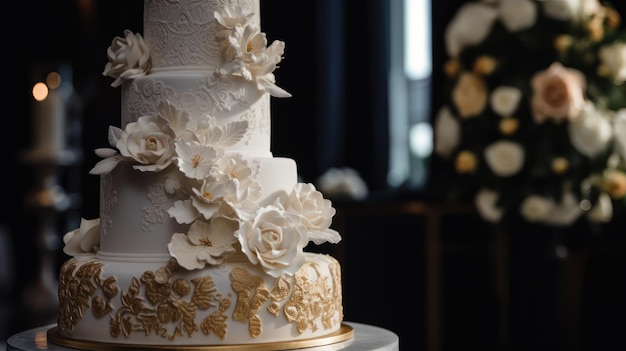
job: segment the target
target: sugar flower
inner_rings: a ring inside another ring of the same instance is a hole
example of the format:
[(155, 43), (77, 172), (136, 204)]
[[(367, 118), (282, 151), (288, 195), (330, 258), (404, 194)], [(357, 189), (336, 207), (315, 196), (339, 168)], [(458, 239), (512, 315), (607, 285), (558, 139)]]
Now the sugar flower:
[(220, 156), (220, 152), (211, 146), (198, 143), (194, 141), (191, 142), (177, 141), (174, 144), (179, 168), (186, 176), (193, 179), (202, 180), (216, 171), (215, 161)]
[(233, 245), (238, 241), (232, 234), (238, 227), (239, 223), (235, 220), (220, 216), (212, 218), (210, 222), (196, 221), (191, 225), (187, 234), (179, 233), (175, 233), (168, 245), (168, 249), (173, 258), (183, 267), (190, 270), (203, 268), (206, 264), (213, 265), (220, 264), (224, 258), (236, 251)]
[(273, 205), (292, 213), (299, 215), (302, 223), (306, 228), (308, 232), (308, 241), (312, 241), (316, 244), (321, 244), (325, 242), (337, 243), (342, 239), (336, 230), (330, 228), (331, 223), (336, 211), (332, 206), (331, 201), (323, 197), (322, 193), (318, 191), (312, 183), (297, 183), (291, 193), (283, 192), (278, 192), (266, 200)]
[(239, 229), (235, 231), (235, 235), (241, 245), (241, 249), (251, 263), (258, 265), (269, 275), (277, 277), (283, 274), (292, 275), (301, 267), (305, 260), (303, 249), (308, 242), (307, 229), (301, 222), (300, 217), (296, 214), (291, 213), (274, 206), (268, 206), (259, 209), (255, 216), (252, 220), (244, 222)]
[(100, 219), (98, 218), (89, 220), (81, 217), (80, 227), (67, 233), (63, 237), (63, 241), (65, 245), (63, 249), (63, 252), (71, 256), (76, 256), (89, 253), (95, 253), (99, 250), (100, 228)]
[(289, 97), (292, 95), (275, 85), (275, 79), (273, 73), (282, 59), (285, 43), (276, 39), (268, 48), (266, 34), (260, 31), (259, 26), (247, 20), (247, 16), (238, 13), (234, 19), (229, 12), (216, 12), (215, 19), (226, 28), (218, 33), (218, 39), (221, 43), (224, 65), (218, 72), (223, 75), (228, 74), (240, 76), (247, 80), (256, 82), (259, 89), (264, 90), (276, 97)]
[(150, 54), (150, 50), (140, 34), (134, 34), (129, 30), (124, 30), (124, 37), (115, 37), (107, 51), (109, 62), (106, 63), (103, 75), (115, 78), (115, 81), (110, 86), (117, 87), (127, 80), (136, 78), (145, 75), (151, 67)]

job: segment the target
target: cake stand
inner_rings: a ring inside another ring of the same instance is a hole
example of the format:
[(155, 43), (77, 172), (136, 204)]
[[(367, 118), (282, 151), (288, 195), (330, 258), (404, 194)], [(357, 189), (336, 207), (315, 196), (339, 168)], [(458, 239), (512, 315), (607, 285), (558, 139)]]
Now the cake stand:
[[(396, 334), (388, 330), (378, 327), (365, 324), (350, 322), (343, 322), (354, 329), (354, 337), (348, 340), (332, 344), (321, 346), (296, 349), (300, 351), (399, 351), (399, 339)], [(24, 331), (13, 335), (7, 339), (6, 351), (34, 351), (38, 350), (59, 351), (76, 351), (76, 349), (56, 345), (48, 342), (47, 333), (49, 329), (55, 327), (55, 325), (50, 325)]]

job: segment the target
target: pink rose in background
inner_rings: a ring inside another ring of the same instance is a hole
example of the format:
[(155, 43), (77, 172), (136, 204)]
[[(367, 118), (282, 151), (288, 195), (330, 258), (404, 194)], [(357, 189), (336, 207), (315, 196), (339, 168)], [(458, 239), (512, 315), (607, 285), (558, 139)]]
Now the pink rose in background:
[(581, 72), (575, 69), (567, 68), (560, 63), (555, 62), (546, 70), (538, 72), (532, 77), (531, 84), (533, 89), (531, 104), (534, 120), (536, 123), (541, 124), (548, 119), (552, 119), (556, 122), (562, 122), (566, 120), (570, 120), (578, 116), (585, 104), (584, 93), (586, 86), (586, 78)]

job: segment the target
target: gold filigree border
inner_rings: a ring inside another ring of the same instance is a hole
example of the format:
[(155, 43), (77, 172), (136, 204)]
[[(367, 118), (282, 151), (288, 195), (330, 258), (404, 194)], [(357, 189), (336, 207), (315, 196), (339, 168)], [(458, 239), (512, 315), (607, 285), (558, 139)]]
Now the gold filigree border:
[(343, 323), (339, 330), (331, 334), (320, 337), (300, 340), (269, 343), (243, 344), (231, 345), (137, 345), (121, 343), (108, 343), (73, 339), (60, 335), (56, 326), (47, 330), (47, 340), (50, 342), (60, 346), (91, 351), (134, 351), (139, 349), (152, 350), (176, 350), (199, 351), (225, 351), (229, 350), (246, 351), (270, 351), (305, 348), (312, 347), (323, 346), (341, 342), (351, 339), (354, 335), (354, 331), (352, 327)]

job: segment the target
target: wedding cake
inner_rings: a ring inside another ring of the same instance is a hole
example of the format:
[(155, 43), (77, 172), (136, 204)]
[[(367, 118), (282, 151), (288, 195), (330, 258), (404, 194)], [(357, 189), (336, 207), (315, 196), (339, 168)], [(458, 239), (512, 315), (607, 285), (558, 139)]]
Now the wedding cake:
[(305, 250), (307, 244), (338, 243), (342, 237), (330, 227), (336, 210), (311, 183), (299, 183), (295, 160), (273, 156), (270, 150), (270, 97), (287, 98), (290, 94), (277, 86), (273, 72), (284, 57), (284, 43), (277, 40), (270, 44), (260, 28), (260, 0), (144, 0), (143, 35), (129, 31), (114, 39), (107, 51), (108, 61), (103, 72), (121, 92), (121, 126), (109, 126), (108, 139), (111, 147), (94, 150), (102, 158), (89, 173), (100, 177), (100, 214), (98, 219), (82, 219), (80, 227), (64, 235), (64, 252), (72, 257), (61, 266), (59, 277), (59, 309), (56, 326), (48, 331), (49, 340), (55, 344), (89, 350), (137, 348), (182, 349), (228, 348), (273, 350), (327, 345), (352, 339), (352, 328), (343, 323), (341, 268), (339, 262), (329, 255)]

